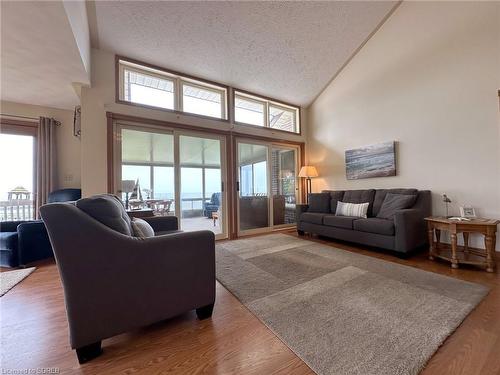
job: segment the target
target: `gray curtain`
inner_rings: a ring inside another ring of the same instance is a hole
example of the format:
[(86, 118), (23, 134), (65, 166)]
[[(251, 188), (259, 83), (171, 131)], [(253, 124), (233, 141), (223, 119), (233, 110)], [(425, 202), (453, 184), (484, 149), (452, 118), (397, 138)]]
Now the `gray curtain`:
[[(36, 198), (37, 208), (42, 205), (47, 203), (48, 194), (54, 190), (55, 182), (55, 160), (55, 133), (58, 123), (54, 118), (40, 117), (37, 136), (37, 163), (36, 170), (37, 174), (36, 189)], [(37, 209), (37, 217), (39, 217), (39, 210)]]

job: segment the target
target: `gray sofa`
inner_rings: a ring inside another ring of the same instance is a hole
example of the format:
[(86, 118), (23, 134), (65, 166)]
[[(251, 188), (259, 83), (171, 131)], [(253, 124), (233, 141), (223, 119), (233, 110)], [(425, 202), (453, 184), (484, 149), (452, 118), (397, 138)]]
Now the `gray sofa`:
[[(328, 202), (324, 202), (321, 206), (297, 205), (296, 211), (297, 229), (300, 235), (308, 232), (332, 238), (395, 251), (404, 254), (427, 244), (427, 236), (424, 218), (431, 215), (431, 192), (427, 190), (407, 189), (369, 189), (365, 190), (331, 191), (327, 190), (322, 192), (329, 195)], [(417, 196), (412, 207), (395, 211), (394, 219), (377, 218), (387, 193)], [(338, 201), (353, 203), (361, 203), (370, 202), (366, 218), (359, 218), (335, 215)]]
[[(63, 286), (70, 332), (70, 345), (76, 351), (81, 364), (101, 354), (101, 340), (195, 309), (199, 319), (211, 317), (215, 299), (215, 235), (209, 231), (179, 232), (177, 217), (162, 217), (146, 218), (155, 234), (151, 237), (133, 237), (131, 223), (121, 202), (115, 197), (104, 195), (81, 200), (74, 203), (55, 203), (42, 206), (40, 211), (49, 234)], [(79, 204), (90, 200), (95, 206)]]

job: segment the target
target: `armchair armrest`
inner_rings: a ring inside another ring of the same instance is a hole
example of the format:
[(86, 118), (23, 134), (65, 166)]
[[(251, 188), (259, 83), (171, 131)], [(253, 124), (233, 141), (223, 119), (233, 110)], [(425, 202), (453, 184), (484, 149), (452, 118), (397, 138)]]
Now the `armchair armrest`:
[(300, 220), (300, 217), (302, 213), (307, 212), (308, 210), (309, 205), (307, 204), (296, 204), (296, 220), (297, 224)]
[(39, 221), (33, 221), (21, 223), (17, 228), (18, 232), (18, 246), (19, 264), (24, 265), (34, 261), (53, 257), (53, 252), (45, 225), (42, 221), (38, 220)]
[(175, 216), (156, 216), (152, 217), (148, 217), (142, 218), (151, 225), (155, 233), (169, 231), (178, 230), (178, 218)]
[(424, 218), (426, 216), (422, 210), (416, 209), (404, 209), (396, 212), (394, 220), (396, 237), (395, 240), (395, 250), (397, 251), (406, 253), (427, 243), (427, 237)]

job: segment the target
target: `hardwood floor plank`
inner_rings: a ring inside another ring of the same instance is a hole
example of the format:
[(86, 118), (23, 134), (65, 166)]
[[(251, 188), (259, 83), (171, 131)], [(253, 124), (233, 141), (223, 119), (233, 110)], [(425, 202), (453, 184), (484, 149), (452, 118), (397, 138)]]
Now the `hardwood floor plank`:
[[(63, 374), (203, 374), (313, 374), (306, 364), (302, 361), (231, 294), (217, 282), (217, 301), (212, 319), (199, 321), (193, 312), (103, 341), (104, 355), (80, 367), (74, 353), (69, 346), (67, 321), (61, 284), (55, 264), (51, 262), (41, 262), (34, 273), (4, 296), (0, 300), (1, 346), (1, 369), (17, 369), (58, 367)], [(489, 294), (446, 341), (428, 363), (421, 375), (464, 375), (483, 374), (500, 375), (500, 278), (498, 273), (491, 274), (472, 268), (451, 269), (447, 263), (429, 261), (425, 253), (418, 254), (406, 260), (367, 248), (306, 236), (310, 240), (373, 257), (489, 286), (491, 290)]]

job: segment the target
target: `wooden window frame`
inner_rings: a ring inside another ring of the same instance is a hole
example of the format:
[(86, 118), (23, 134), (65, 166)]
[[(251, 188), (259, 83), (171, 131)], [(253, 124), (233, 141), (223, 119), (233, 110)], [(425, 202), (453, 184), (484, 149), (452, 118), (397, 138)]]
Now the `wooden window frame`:
[[(115, 55), (115, 103), (156, 110), (205, 119), (259, 129), (266, 129), (272, 133), (280, 132), (300, 136), (302, 135), (301, 112), (301, 107), (297, 105), (280, 100), (226, 85), (221, 83), (208, 80), (141, 61), (125, 57), (126, 56)], [(123, 78), (120, 61), (145, 74), (149, 73), (161, 77), (175, 79), (174, 90), (174, 109), (170, 109), (144, 104), (131, 102), (123, 99), (123, 88), (122, 86)], [(214, 90), (221, 90), (224, 94), (224, 109), (222, 112), (225, 118), (220, 118), (187, 112), (182, 111), (182, 85), (183, 81), (189, 84), (196, 84), (203, 88)], [(240, 95), (258, 101), (265, 102), (265, 111), (264, 126), (235, 121), (235, 95)], [(270, 127), (268, 115), (269, 111), (269, 105), (274, 105), (295, 111), (295, 131), (288, 131)]]
[[(211, 129), (201, 128), (196, 126), (129, 115), (107, 112), (107, 185), (109, 194), (115, 191), (114, 181), (115, 177), (114, 173), (115, 157), (115, 144), (114, 121), (123, 121), (140, 124), (145, 124), (160, 128), (188, 130), (198, 133), (205, 133), (215, 135), (225, 136), (226, 162), (227, 173), (226, 182), (224, 189), (226, 193), (228, 216), (227, 220), (228, 230), (227, 234), (229, 239), (237, 238), (237, 226), (235, 210), (237, 197), (236, 186), (237, 177), (236, 162), (237, 158), (236, 151), (236, 143), (239, 138), (251, 139), (259, 141), (272, 142), (277, 144), (294, 145), (298, 147), (300, 151), (300, 155), (298, 155), (299, 168), (305, 165), (305, 143), (300, 141), (293, 141), (283, 138), (252, 135), (233, 130)], [(305, 202), (305, 178), (299, 182), (300, 192), (300, 201)]]
[[(228, 109), (229, 101), (229, 86), (167, 69), (143, 62), (117, 55), (115, 57), (115, 99), (116, 103), (134, 106), (190, 116), (222, 122), (226, 123), (230, 122)], [(156, 106), (133, 102), (125, 99), (123, 86), (124, 82), (123, 71), (125, 66), (142, 74), (155, 76), (159, 78), (172, 80), (174, 83), (174, 109), (170, 109)], [(214, 91), (219, 91), (222, 95), (223, 100), (221, 106), (224, 108), (221, 110), (222, 118), (188, 112), (183, 112), (182, 100), (183, 94), (182, 89), (183, 83)]]
[(29, 136), (33, 136), (33, 193), (33, 199), (34, 215), (33, 220), (37, 220), (39, 216), (39, 209), (37, 199), (37, 170), (38, 138), (38, 128), (39, 124), (38, 121), (22, 121), (0, 117), (0, 134), (7, 134)]
[[(262, 129), (267, 129), (274, 132), (282, 132), (286, 134), (302, 135), (301, 118), (301, 107), (268, 97), (256, 94), (243, 90), (234, 88), (233, 91), (231, 108), (232, 112), (232, 118), (234, 119), (234, 123), (238, 125), (247, 126)], [(245, 99), (253, 100), (265, 104), (264, 117), (264, 126), (256, 125), (238, 121), (236, 121), (235, 114), (235, 101), (237, 95)], [(288, 131), (276, 128), (272, 128), (269, 123), (269, 106), (290, 110), (295, 112), (295, 131)]]

